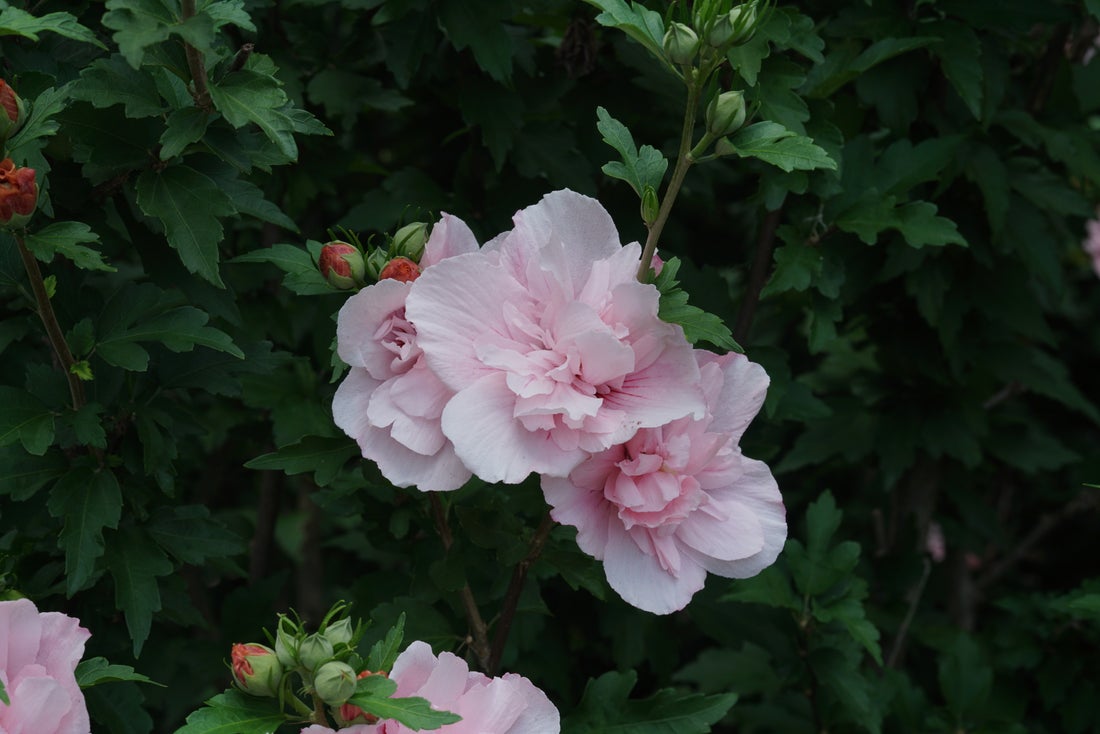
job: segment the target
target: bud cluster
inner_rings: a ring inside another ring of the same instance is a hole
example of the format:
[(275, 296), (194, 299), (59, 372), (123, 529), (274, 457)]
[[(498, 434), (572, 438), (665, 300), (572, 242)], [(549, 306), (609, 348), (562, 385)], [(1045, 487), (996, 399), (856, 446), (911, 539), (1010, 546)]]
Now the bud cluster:
[(318, 268), (325, 279), (335, 288), (341, 290), (351, 290), (383, 279), (393, 279), (408, 283), (419, 277), (421, 270), (420, 263), (430, 232), (429, 224), (415, 221), (400, 228), (391, 237), (387, 237), (387, 246), (363, 248), (356, 236), (346, 233), (351, 242), (334, 239), (322, 245), (318, 259)]

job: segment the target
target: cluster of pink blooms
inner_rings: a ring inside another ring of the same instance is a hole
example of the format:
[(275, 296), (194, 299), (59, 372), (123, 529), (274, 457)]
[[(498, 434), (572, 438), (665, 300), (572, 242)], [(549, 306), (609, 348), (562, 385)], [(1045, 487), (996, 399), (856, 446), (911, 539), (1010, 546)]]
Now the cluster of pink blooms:
[(488, 482), (517, 483), (537, 472), (554, 520), (577, 527), (579, 547), (603, 562), (609, 584), (629, 603), (656, 614), (681, 610), (704, 584), (707, 572), (733, 578), (752, 576), (774, 561), (786, 538), (785, 508), (768, 466), (743, 456), (737, 442), (762, 404), (769, 380), (763, 369), (739, 354), (718, 355), (691, 347), (679, 326), (658, 319), (658, 289), (635, 280), (642, 249), (636, 242), (623, 246), (611, 217), (596, 200), (566, 190), (555, 192), (513, 216), (514, 228), (480, 247), (465, 223), (446, 213), (433, 228), (421, 260), (422, 274), (410, 283), (384, 279), (352, 296), (339, 313), (338, 352), (351, 369), (334, 398), (334, 418), (394, 485), (430, 491), (454, 490), (475, 475)]
[[(436, 657), (427, 643), (416, 641), (399, 655), (389, 676), (397, 684), (396, 697), (421, 697), (427, 699), (436, 709), (449, 711), (462, 717), (461, 721), (436, 729), (441, 734), (557, 734), (560, 730), (559, 713), (543, 692), (522, 676), (510, 673), (494, 678), (470, 670), (465, 661), (447, 651)], [(359, 724), (341, 729), (342, 734), (407, 734), (412, 730), (391, 719), (375, 723)], [(299, 734), (334, 734), (334, 730), (320, 725), (313, 725), (302, 730)]]
[(40, 613), (30, 599), (0, 601), (0, 678), (10, 704), (0, 703), (0, 734), (90, 734), (90, 722), (84, 698), (75, 678), (75, 669), (83, 654), (85, 643), (91, 634), (76, 619), (57, 612)]

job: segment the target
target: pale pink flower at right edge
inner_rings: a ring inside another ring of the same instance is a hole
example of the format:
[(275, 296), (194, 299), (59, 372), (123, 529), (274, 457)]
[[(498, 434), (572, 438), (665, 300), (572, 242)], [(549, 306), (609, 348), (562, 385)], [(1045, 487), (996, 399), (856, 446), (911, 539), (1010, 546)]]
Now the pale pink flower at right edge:
[(1090, 255), (1092, 262), (1092, 266), (1098, 277), (1100, 277), (1100, 219), (1089, 220), (1086, 226), (1087, 236), (1083, 244), (1085, 251)]
[(603, 562), (609, 585), (631, 605), (650, 612), (663, 615), (683, 608), (704, 585), (707, 572), (729, 578), (746, 578), (756, 574), (775, 561), (787, 538), (785, 509), (779, 489), (767, 465), (742, 455), (738, 442), (763, 402), (769, 380), (764, 370), (740, 354), (719, 355), (696, 349), (708, 411), (703, 419), (682, 418), (657, 428), (640, 430), (631, 440), (589, 457), (565, 478), (543, 477), (542, 487), (554, 520), (578, 528), (577, 541), (582, 550)]
[(39, 613), (33, 602), (25, 598), (0, 602), (0, 674), (10, 705), (0, 704), (0, 734), (90, 734), (90, 722), (84, 698), (73, 672), (84, 653), (84, 646), (91, 633), (79, 626), (79, 620), (57, 612)]
[[(470, 671), (465, 661), (447, 651), (436, 657), (427, 643), (416, 641), (398, 656), (388, 677), (398, 684), (394, 697), (421, 697), (427, 699), (435, 710), (449, 711), (462, 717), (461, 721), (433, 730), (439, 734), (560, 734), (560, 720), (558, 711), (543, 692), (525, 677), (511, 673), (491, 678), (479, 672)], [(340, 731), (347, 734), (410, 734), (414, 731), (393, 720), (384, 720), (376, 724), (358, 725)], [(330, 734), (332, 730), (317, 725), (303, 730), (300, 734)]]
[[(336, 393), (333, 404), (334, 422), (359, 444), (363, 456), (376, 462), (382, 474), (397, 487), (416, 486), (423, 491), (445, 491), (457, 489), (472, 475), (455, 454), (452, 444), (444, 435), (439, 424), (442, 410), (454, 393), (444, 385), (428, 367), (418, 343), (416, 330), (405, 317), (405, 301), (414, 283), (385, 278), (350, 297), (339, 312), (337, 328), (338, 354), (351, 368)], [(445, 259), (478, 250), (474, 235), (461, 219), (445, 214), (432, 230), (419, 265), (425, 272)]]

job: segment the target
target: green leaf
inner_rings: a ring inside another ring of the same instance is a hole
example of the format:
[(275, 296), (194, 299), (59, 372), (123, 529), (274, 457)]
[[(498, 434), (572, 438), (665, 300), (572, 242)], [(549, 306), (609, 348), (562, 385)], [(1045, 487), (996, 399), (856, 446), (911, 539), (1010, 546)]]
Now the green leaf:
[(127, 665), (111, 664), (103, 656), (82, 660), (77, 666), (75, 672), (76, 681), (80, 687), (84, 689), (103, 683), (125, 681), (131, 681), (147, 683), (164, 687), (163, 684), (159, 684), (142, 674), (135, 672), (133, 668)]
[(209, 558), (227, 557), (239, 554), (246, 550), (246, 541), (212, 518), (207, 507), (196, 505), (185, 505), (173, 507), (165, 507), (154, 513), (146, 527), (150, 537), (162, 548), (184, 563), (200, 565)]
[(573, 734), (705, 734), (711, 731), (711, 726), (723, 718), (737, 700), (737, 694), (702, 695), (678, 692), (671, 689), (664, 689), (645, 699), (628, 699), (637, 681), (637, 672), (610, 672), (588, 682), (578, 707), (564, 720), (562, 729)]
[(0, 405), (4, 406), (0, 414), (0, 447), (19, 441), (28, 453), (41, 457), (53, 442), (54, 436), (54, 416), (50, 410), (31, 395), (11, 387), (0, 386)]
[(432, 730), (461, 721), (461, 717), (452, 713), (433, 709), (430, 702), (421, 697), (391, 698), (398, 685), (386, 677), (373, 675), (358, 679), (356, 690), (347, 703), (358, 706), (366, 712), (377, 716), (381, 719), (392, 719), (414, 730)]
[(811, 138), (798, 135), (775, 122), (767, 121), (751, 125), (740, 130), (728, 139), (735, 153), (741, 158), (754, 157), (776, 166), (787, 172), (795, 170), (836, 169), (837, 165), (824, 149), (816, 145)]
[(810, 97), (828, 98), (837, 90), (863, 73), (888, 60), (901, 54), (937, 43), (942, 39), (932, 36), (905, 38), (883, 38), (873, 43), (861, 52), (849, 46), (840, 46), (826, 58), (825, 62), (814, 67), (809, 74), (803, 93)]
[(721, 349), (738, 352), (744, 352), (742, 348), (737, 344), (728, 328), (720, 318), (688, 303), (688, 294), (680, 288), (676, 276), (681, 262), (676, 258), (672, 258), (665, 262), (660, 273), (653, 282), (660, 292), (659, 317), (664, 321), (677, 324), (681, 326), (688, 341), (693, 344), (699, 341), (706, 341)]
[(367, 658), (366, 669), (373, 672), (384, 671), (389, 671), (397, 657), (404, 637), (405, 613), (402, 612), (397, 621), (388, 631), (384, 638), (378, 641), (372, 646)]
[(64, 526), (58, 538), (58, 545), (65, 553), (66, 592), (70, 597), (85, 586), (94, 571), (96, 560), (104, 554), (103, 528), (117, 528), (121, 516), (122, 498), (120, 487), (113, 473), (107, 469), (96, 471), (87, 467), (76, 467), (58, 481), (51, 491), (47, 506), (52, 517), (64, 519)]
[(244, 467), (255, 469), (278, 469), (292, 475), (310, 471), (314, 471), (314, 481), (320, 486), (325, 486), (331, 482), (351, 457), (359, 455), (359, 450), (355, 442), (345, 437), (331, 438), (316, 436), (307, 436), (298, 442), (280, 448), (275, 452), (262, 455), (247, 462)]
[(101, 423), (100, 415), (104, 410), (103, 406), (97, 403), (87, 403), (76, 412), (69, 414), (70, 420), (77, 443), (101, 449), (106, 449), (106, 434)]
[(138, 657), (150, 631), (153, 615), (162, 609), (160, 593), (156, 577), (171, 574), (174, 569), (173, 564), (142, 530), (135, 528), (125, 528), (110, 538), (104, 558), (115, 583), (115, 605), (124, 612), (127, 626), (133, 643), (133, 655)]
[(270, 263), (284, 271), (283, 285), (297, 295), (325, 295), (335, 293), (336, 289), (321, 275), (317, 265), (309, 251), (297, 245), (285, 244), (277, 244), (269, 248), (254, 251), (234, 258), (230, 263)]
[(107, 12), (103, 14), (101, 21), (104, 26), (115, 31), (112, 37), (126, 61), (135, 69), (140, 67), (146, 48), (166, 40), (172, 32), (171, 26), (177, 23), (175, 13), (161, 0), (107, 0), (106, 7)]
[(947, 651), (939, 657), (938, 674), (941, 690), (949, 708), (958, 723), (970, 718), (981, 711), (990, 695), (993, 681), (993, 673), (973, 638), (969, 634), (959, 633), (955, 637)]
[(166, 128), (160, 138), (161, 147), (160, 154), (161, 160), (167, 161), (182, 153), (187, 146), (200, 140), (206, 132), (211, 116), (198, 108), (192, 106), (175, 110), (168, 116)]
[(79, 268), (87, 270), (99, 270), (113, 272), (117, 269), (104, 262), (100, 253), (88, 247), (84, 247), (81, 243), (99, 242), (99, 236), (84, 222), (53, 222), (37, 232), (27, 235), (24, 245), (35, 254), (36, 258), (46, 263), (52, 262), (55, 255), (59, 254), (70, 260)]
[(439, 5), (439, 20), (457, 51), (470, 48), (478, 65), (494, 79), (503, 83), (509, 81), (512, 71), (513, 42), (507, 28), (503, 22), (511, 12), (511, 4), (505, 0), (446, 0)]
[(53, 136), (61, 126), (53, 117), (63, 110), (69, 97), (70, 85), (64, 85), (58, 88), (49, 88), (40, 93), (32, 102), (29, 115), (22, 128), (7, 143), (8, 155), (18, 164), (27, 163), (46, 144), (44, 139)]
[(254, 122), (288, 159), (297, 160), (297, 146), (293, 137), (294, 122), (280, 109), (289, 101), (279, 81), (272, 76), (247, 69), (243, 69), (229, 74), (217, 83), (210, 86), (211, 99), (216, 107), (230, 124), (239, 128)]
[(254, 697), (236, 690), (228, 690), (207, 700), (204, 706), (188, 716), (184, 726), (176, 730), (175, 734), (272, 734), (286, 721), (276, 699)]
[(790, 290), (805, 291), (821, 273), (824, 261), (820, 249), (801, 243), (793, 243), (784, 245), (776, 250), (773, 256), (776, 264), (772, 275), (761, 293), (762, 297), (782, 293)]
[(842, 705), (845, 720), (857, 723), (859, 727), (873, 734), (878, 734), (882, 727), (882, 714), (872, 696), (870, 679), (860, 671), (858, 662), (832, 647), (819, 647), (811, 652), (807, 660), (814, 675), (822, 684), (829, 695)]
[(164, 108), (153, 76), (146, 71), (133, 68), (120, 54), (114, 54), (108, 58), (97, 60), (84, 69), (79, 80), (71, 86), (71, 96), (75, 99), (89, 102), (99, 109), (118, 104), (124, 105), (127, 116), (136, 118), (160, 115)]
[(224, 235), (219, 217), (236, 213), (236, 208), (231, 199), (207, 176), (187, 166), (175, 165), (158, 172), (151, 169), (143, 172), (137, 180), (137, 203), (146, 215), (157, 218), (163, 224), (169, 244), (176, 250), (187, 269), (218, 286), (224, 287), (218, 271), (219, 250), (218, 245)]
[(668, 68), (672, 68), (666, 59), (663, 50), (664, 24), (660, 14), (643, 6), (637, 2), (628, 3), (624, 0), (584, 0), (602, 11), (596, 18), (597, 22), (604, 26), (618, 28), (642, 45)]
[(10, 699), (8, 696), (2, 680), (0, 680), (0, 702), (6, 705), (10, 705)]
[(872, 192), (839, 216), (835, 223), (840, 230), (856, 233), (865, 244), (875, 244), (880, 233), (887, 229), (897, 229), (910, 246), (918, 248), (927, 245), (941, 246), (948, 244), (967, 245), (954, 222), (938, 215), (936, 205), (923, 201), (915, 201), (897, 207), (895, 196), (883, 196)]
[(23, 448), (16, 446), (0, 447), (0, 495), (9, 495), (13, 501), (21, 501), (30, 497), (44, 485), (64, 475), (69, 469), (69, 463), (60, 452), (47, 452), (42, 456), (29, 455)]
[(54, 12), (38, 17), (14, 7), (5, 7), (0, 13), (0, 36), (9, 35), (17, 35), (34, 41), (38, 41), (38, 34), (45, 32), (52, 32), (70, 39), (94, 45), (102, 49), (107, 49), (98, 39), (93, 31), (79, 23), (75, 16), (67, 12)]
[(944, 74), (976, 119), (981, 119), (983, 94), (983, 68), (981, 62), (981, 42), (977, 34), (968, 26), (955, 21), (942, 21), (925, 26), (922, 30), (940, 37), (942, 41), (931, 46), (932, 52), (939, 58)]
[(612, 118), (605, 108), (597, 107), (597, 128), (606, 143), (620, 153), (623, 162), (609, 162), (602, 167), (603, 172), (609, 176), (628, 182), (640, 197), (648, 186), (655, 190), (659, 189), (668, 165), (668, 160), (655, 148), (646, 144), (638, 149), (628, 128), (616, 119)]

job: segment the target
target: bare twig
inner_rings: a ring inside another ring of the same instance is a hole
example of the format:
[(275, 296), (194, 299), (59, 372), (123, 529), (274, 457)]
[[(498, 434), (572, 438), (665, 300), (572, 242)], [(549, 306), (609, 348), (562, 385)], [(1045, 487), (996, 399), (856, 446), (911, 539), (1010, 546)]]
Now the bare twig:
[[(489, 670), (491, 658), (491, 647), (488, 639), (487, 626), (481, 615), (469, 584), (467, 582), (460, 591), (460, 596), (470, 628), (470, 646), (483, 670)], [(447, 522), (446, 515), (437, 493), (429, 493), (434, 522), (443, 544), (445, 551), (449, 551), (453, 544), (453, 536)]]
[(496, 628), (488, 667), (485, 672), (490, 675), (494, 674), (499, 666), (529, 568), (536, 562), (543, 549), (554, 524), (552, 518), (547, 513), (532, 538), (527, 555), (515, 567), (505, 598), (500, 618)]
[(768, 213), (761, 224), (747, 291), (741, 306), (733, 332), (734, 338), (739, 344), (747, 339), (760, 297), (770, 271), (775, 239), (775, 233), (781, 218), (781, 208)]
[(931, 567), (931, 560), (925, 556), (923, 560), (923, 568), (921, 576), (916, 585), (909, 593), (909, 606), (906, 614), (899, 628), (885, 662), (886, 668), (894, 668), (901, 652), (910, 627), (930, 575)]
[(83, 386), (79, 378), (72, 370), (75, 361), (65, 340), (45, 286), (43, 277), (35, 257), (26, 247), (22, 235), (15, 235), (14, 237), (35, 297), (38, 314), (46, 330), (50, 343), (67, 380), (74, 411), (78, 411), (85, 403), (85, 396)]

